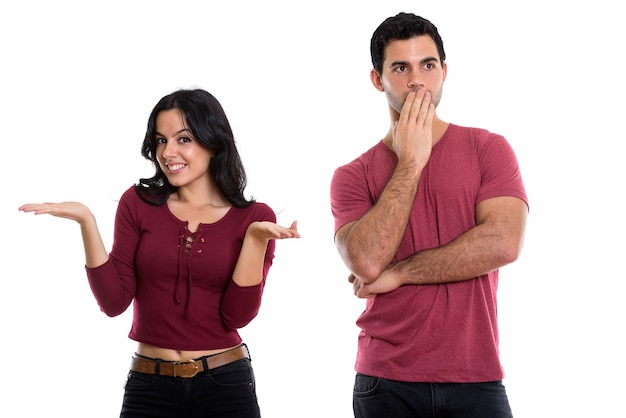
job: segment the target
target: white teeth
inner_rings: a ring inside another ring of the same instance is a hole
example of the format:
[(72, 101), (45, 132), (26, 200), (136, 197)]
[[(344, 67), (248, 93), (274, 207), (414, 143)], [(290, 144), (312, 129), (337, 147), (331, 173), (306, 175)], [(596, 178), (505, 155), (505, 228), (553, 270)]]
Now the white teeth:
[(185, 168), (185, 164), (182, 164), (178, 163), (180, 164), (172, 164), (174, 165), (166, 164), (166, 166), (171, 170), (178, 170), (183, 168), (184, 166)]

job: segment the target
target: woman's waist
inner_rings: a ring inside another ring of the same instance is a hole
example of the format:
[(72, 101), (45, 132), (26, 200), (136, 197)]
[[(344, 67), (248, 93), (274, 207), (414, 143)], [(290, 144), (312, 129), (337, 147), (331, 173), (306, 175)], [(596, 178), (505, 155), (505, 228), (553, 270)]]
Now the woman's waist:
[(222, 348), (201, 350), (194, 350), (174, 349), (158, 347), (150, 344), (139, 342), (136, 353), (142, 356), (155, 359), (160, 359), (168, 361), (182, 361), (196, 359), (207, 356), (212, 356), (236, 348), (239, 344)]
[(242, 340), (236, 329), (229, 329), (211, 322), (209, 324), (189, 319), (186, 323), (179, 323), (167, 319), (148, 317), (149, 320), (140, 321), (135, 318), (128, 336), (132, 340), (138, 342), (137, 353), (147, 357), (176, 361), (192, 359), (215, 354), (241, 344)]

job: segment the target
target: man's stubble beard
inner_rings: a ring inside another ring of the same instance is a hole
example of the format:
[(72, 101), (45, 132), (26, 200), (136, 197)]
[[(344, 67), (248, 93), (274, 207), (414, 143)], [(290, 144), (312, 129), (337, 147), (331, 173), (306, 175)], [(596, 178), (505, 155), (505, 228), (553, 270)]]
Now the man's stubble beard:
[[(399, 115), (405, 102), (408, 95), (408, 92), (404, 95), (402, 99), (400, 99), (392, 93), (390, 93), (385, 89), (385, 93), (389, 106), (396, 111)], [(431, 101), (434, 105), (436, 109), (441, 101), (442, 93), (442, 88), (437, 93), (437, 95), (433, 94), (433, 92), (429, 90), (432, 96)]]

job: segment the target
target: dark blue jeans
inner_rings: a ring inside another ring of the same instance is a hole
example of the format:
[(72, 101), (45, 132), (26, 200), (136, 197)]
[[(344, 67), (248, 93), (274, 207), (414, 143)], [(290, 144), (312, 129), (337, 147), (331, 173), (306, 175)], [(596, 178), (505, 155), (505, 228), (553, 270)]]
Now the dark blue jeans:
[(181, 418), (185, 417), (202, 418), (257, 418), (261, 416), (257, 400), (254, 375), (250, 359), (245, 358), (220, 367), (202, 372), (191, 378), (162, 376), (139, 373), (131, 371), (127, 379), (120, 418), (142, 417)]
[(360, 418), (512, 418), (512, 414), (504, 386), (501, 381), (478, 383), (417, 383), (396, 381), (360, 374), (356, 374), (353, 396), (354, 417)]

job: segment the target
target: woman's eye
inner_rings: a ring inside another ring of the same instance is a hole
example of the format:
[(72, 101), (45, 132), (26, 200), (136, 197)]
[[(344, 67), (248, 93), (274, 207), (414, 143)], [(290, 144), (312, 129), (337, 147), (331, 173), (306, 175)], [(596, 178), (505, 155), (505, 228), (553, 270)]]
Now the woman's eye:
[(179, 142), (183, 142), (185, 143), (193, 141), (188, 137), (181, 137), (180, 139), (179, 137)]
[(166, 140), (163, 138), (156, 138), (156, 143), (158, 144), (162, 144), (166, 143)]

